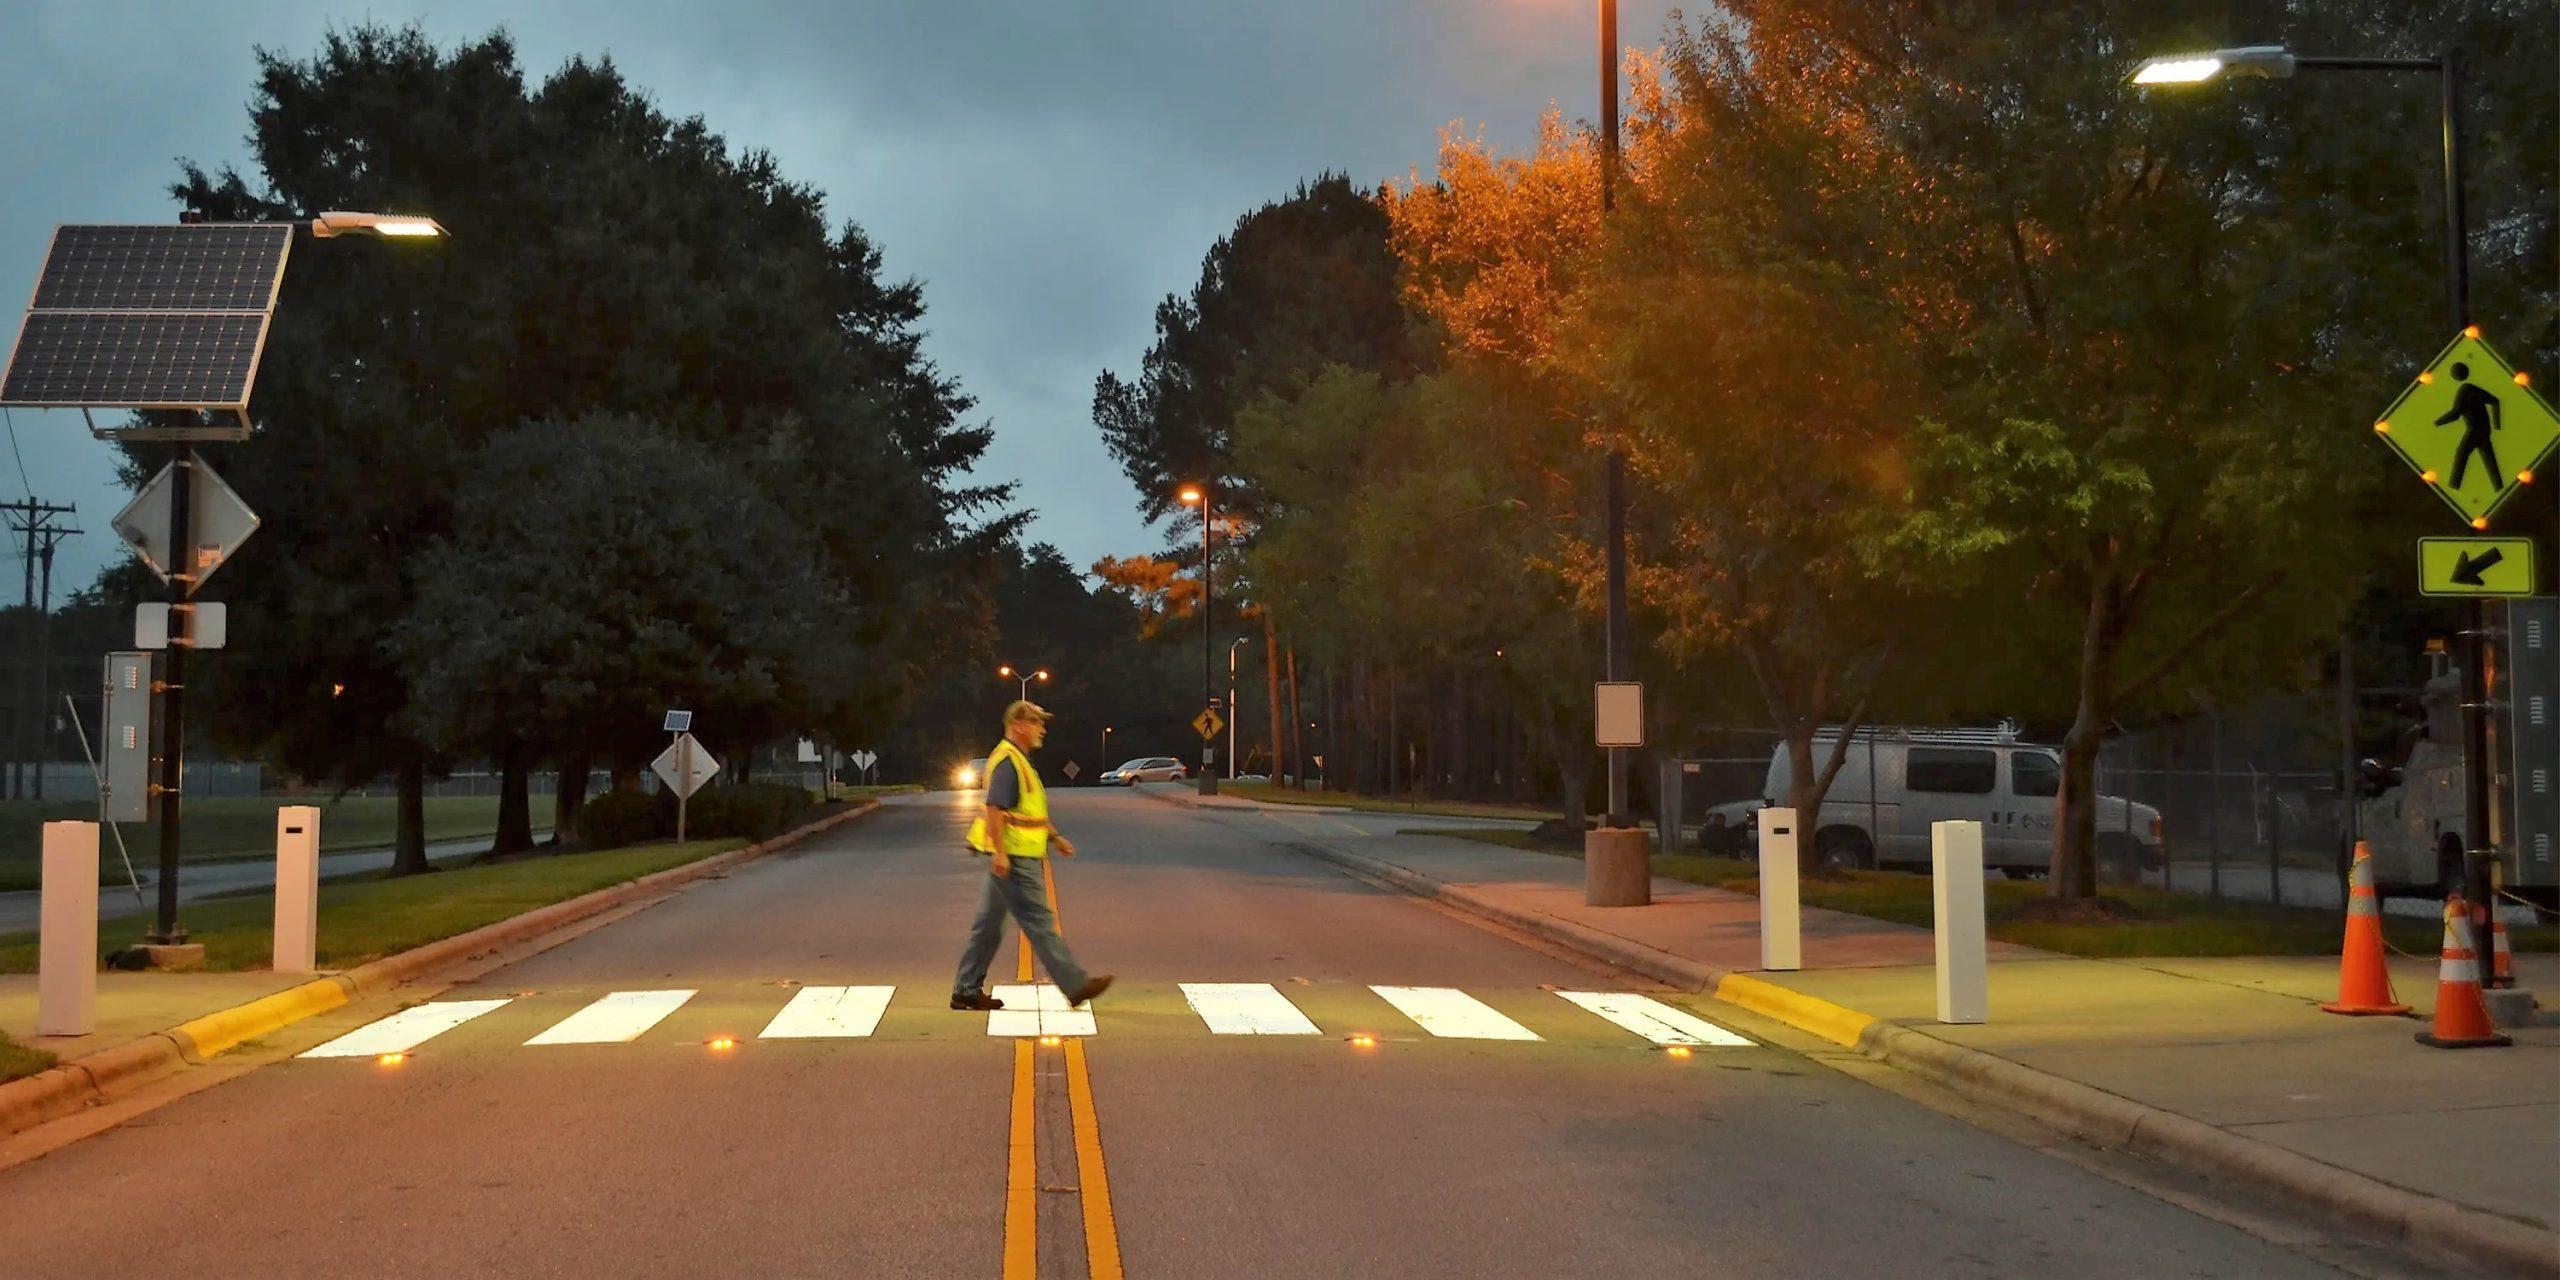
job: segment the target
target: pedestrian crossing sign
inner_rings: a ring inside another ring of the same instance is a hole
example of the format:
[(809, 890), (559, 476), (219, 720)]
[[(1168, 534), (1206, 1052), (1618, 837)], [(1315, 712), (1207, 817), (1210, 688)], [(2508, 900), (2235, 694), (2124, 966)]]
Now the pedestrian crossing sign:
[(1204, 740), (1213, 739), (1223, 728), (1225, 722), (1215, 709), (1206, 709), (1191, 723)]
[(2375, 433), (2474, 529), (2486, 529), (2490, 518), (2519, 488), (2537, 481), (2560, 440), (2560, 417), (2520, 372), (2484, 340), (2477, 325), (2458, 335), (2372, 425)]

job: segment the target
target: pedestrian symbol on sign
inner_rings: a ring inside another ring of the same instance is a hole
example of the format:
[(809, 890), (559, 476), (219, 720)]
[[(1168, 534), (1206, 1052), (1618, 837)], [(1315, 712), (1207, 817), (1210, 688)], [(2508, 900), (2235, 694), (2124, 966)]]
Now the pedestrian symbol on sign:
[(2451, 485), (2456, 491), (2464, 487), (2467, 469), (2475, 453), (2484, 458), (2492, 491), (2504, 489), (2505, 482), (2499, 471), (2492, 432), (2503, 427), (2502, 406), (2498, 398), (2471, 381), (2468, 363), (2456, 362), (2449, 369), (2452, 378), (2460, 385), (2449, 408), (2432, 423), (2439, 427), (2451, 425), (2459, 418), (2464, 428), (2452, 474)]

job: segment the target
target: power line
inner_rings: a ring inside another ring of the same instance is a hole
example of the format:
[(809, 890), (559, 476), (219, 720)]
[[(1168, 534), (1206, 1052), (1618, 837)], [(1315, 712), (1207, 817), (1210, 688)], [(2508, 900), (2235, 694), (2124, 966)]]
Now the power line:
[(4, 408), (0, 408), (0, 421), (5, 421), (17, 467), (21, 475), (22, 485), (28, 504), (33, 505), (34, 501), (31, 481), (26, 470), (14, 425), (14, 417)]

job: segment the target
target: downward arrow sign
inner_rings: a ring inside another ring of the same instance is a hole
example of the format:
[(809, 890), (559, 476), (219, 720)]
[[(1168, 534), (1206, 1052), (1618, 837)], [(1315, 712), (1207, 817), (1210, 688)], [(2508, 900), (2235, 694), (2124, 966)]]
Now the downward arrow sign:
[(2483, 572), (2504, 561), (2503, 549), (2491, 548), (2475, 558), (2467, 553), (2460, 555), (2452, 575), (2452, 580), (2459, 585), (2476, 587), (2484, 585)]

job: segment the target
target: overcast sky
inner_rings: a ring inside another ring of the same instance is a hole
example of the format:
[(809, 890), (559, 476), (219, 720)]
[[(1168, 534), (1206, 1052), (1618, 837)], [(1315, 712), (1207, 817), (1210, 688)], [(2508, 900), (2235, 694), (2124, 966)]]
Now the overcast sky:
[[(256, 47), (307, 58), (332, 26), (416, 21), (447, 46), (504, 25), (535, 80), (573, 54), (608, 54), (672, 116), (698, 114), (733, 143), (772, 150), (789, 176), (827, 192), (834, 217), (859, 221), (883, 248), (890, 273), (924, 281), (930, 354), (977, 399), (997, 434), (979, 476), (1018, 483), (1019, 503), (1039, 512), (1031, 537), (1056, 543), (1078, 564), (1159, 544), (1089, 420), (1091, 385), (1102, 368), (1132, 371), (1150, 338), (1154, 302), (1193, 283), (1202, 253), (1243, 212), (1330, 168), (1368, 184), (1431, 167), (1441, 129), (1457, 120), (1507, 146), (1525, 146), (1550, 101), (1578, 119), (1596, 114), (1594, 0), (822, 0), (710, 3), (363, 3), (4, 0), (0, 11), (0, 255), (0, 296), (21, 310), (55, 223), (168, 220), (176, 160), (242, 163)], [(106, 523), (123, 504), (106, 445), (90, 439), (75, 413), (10, 411), (23, 461), (0, 457), (0, 493), (76, 504), (85, 535), (63, 545), (55, 591), (86, 585), (117, 550)], [(1624, 0), (1620, 43), (1654, 45), (1673, 4)]]

